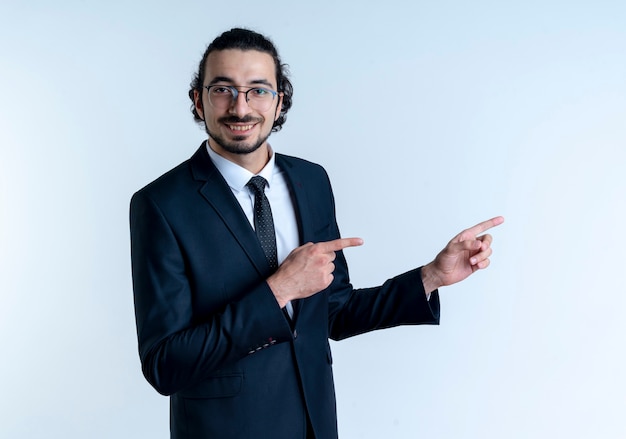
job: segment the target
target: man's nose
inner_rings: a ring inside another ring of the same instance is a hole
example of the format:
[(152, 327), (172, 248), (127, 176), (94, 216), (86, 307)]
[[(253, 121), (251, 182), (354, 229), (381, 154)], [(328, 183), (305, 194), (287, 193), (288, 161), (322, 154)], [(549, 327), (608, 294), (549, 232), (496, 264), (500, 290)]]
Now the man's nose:
[(229, 111), (232, 114), (241, 117), (246, 115), (250, 110), (247, 100), (247, 96), (245, 92), (238, 92), (236, 98), (233, 98)]

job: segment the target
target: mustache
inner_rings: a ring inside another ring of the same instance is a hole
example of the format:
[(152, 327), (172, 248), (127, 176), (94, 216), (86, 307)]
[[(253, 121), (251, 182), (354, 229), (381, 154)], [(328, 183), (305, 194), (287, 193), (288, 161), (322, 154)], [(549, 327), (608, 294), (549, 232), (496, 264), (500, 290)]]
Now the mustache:
[(247, 123), (260, 123), (264, 120), (262, 118), (247, 116), (240, 118), (236, 116), (227, 116), (219, 119), (219, 122), (228, 124), (229, 123), (233, 124), (240, 123), (244, 124)]

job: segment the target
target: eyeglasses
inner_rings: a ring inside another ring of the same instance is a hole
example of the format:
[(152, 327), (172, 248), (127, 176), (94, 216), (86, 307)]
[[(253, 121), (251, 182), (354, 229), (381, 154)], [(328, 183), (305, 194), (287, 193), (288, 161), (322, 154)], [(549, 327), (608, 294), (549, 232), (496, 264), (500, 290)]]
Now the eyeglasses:
[(203, 86), (208, 90), (209, 103), (216, 109), (225, 109), (230, 107), (237, 99), (240, 93), (244, 93), (246, 101), (250, 108), (262, 112), (267, 111), (271, 106), (274, 99), (278, 94), (278, 92), (270, 89), (259, 87), (254, 87), (249, 89), (244, 92), (239, 90), (234, 86), (222, 85)]

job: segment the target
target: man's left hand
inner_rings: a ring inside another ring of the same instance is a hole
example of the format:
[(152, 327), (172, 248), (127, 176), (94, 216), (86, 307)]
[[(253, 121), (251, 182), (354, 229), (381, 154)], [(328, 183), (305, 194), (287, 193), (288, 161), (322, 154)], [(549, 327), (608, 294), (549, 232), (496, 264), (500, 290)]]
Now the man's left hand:
[(422, 268), (422, 278), (427, 295), (442, 286), (451, 285), (463, 280), (476, 271), (488, 267), (490, 263), (489, 257), (492, 253), (491, 245), (493, 238), (490, 234), (480, 235), (484, 232), (505, 222), (503, 217), (498, 216), (467, 229), (456, 235), (436, 257), (433, 261)]

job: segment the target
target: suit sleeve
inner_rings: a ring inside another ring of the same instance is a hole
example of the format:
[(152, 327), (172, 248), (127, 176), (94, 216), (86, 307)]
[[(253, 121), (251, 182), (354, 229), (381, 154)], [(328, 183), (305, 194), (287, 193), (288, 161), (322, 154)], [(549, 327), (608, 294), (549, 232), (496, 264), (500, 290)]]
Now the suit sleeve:
[(188, 266), (173, 229), (157, 205), (147, 193), (140, 191), (131, 199), (130, 218), (133, 286), (140, 359), (145, 377), (159, 393), (168, 395), (190, 387), (204, 380), (214, 371), (227, 367), (253, 352), (292, 339), (291, 330), (266, 282), (261, 281), (239, 296), (237, 301), (227, 304), (211, 315), (203, 317), (201, 322), (195, 321), (192, 310), (194, 298), (187, 271)]

